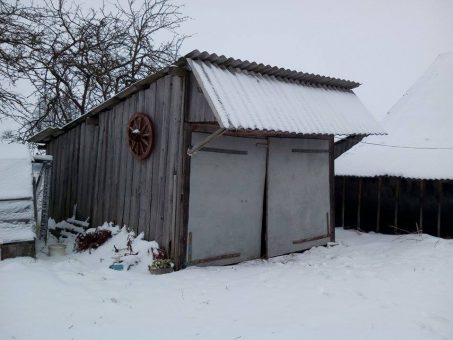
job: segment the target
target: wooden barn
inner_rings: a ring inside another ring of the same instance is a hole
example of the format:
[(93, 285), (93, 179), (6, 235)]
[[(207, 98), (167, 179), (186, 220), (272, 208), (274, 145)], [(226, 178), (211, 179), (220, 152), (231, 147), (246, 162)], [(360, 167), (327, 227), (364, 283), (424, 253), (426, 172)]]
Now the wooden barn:
[(363, 139), (361, 143), (336, 160), (336, 211), (337, 225), (369, 231), (392, 233), (422, 232), (441, 237), (453, 238), (453, 53), (440, 55), (428, 69), (390, 110), (382, 123), (389, 135), (383, 136), (371, 136)]
[(289, 70), (226, 57), (195, 50), (180, 59), (173, 65), (136, 83), (81, 117), (61, 128), (50, 128), (35, 135), (30, 141), (45, 144), (46, 150), (54, 159), (48, 215), (58, 220), (71, 216), (76, 203), (78, 219), (88, 219), (95, 226), (107, 220), (126, 225), (144, 234), (146, 239), (156, 240), (174, 260), (177, 266), (236, 263), (244, 260), (280, 255), (322, 245), (334, 239), (334, 135), (369, 135), (383, 132), (352, 90), (360, 84), (355, 82)]

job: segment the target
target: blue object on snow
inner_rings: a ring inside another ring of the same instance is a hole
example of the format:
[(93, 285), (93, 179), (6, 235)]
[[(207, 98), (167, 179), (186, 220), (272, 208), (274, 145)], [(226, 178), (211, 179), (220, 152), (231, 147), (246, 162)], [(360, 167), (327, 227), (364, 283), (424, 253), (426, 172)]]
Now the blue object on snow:
[(122, 263), (113, 263), (109, 268), (114, 270), (121, 271), (125, 268), (124, 267)]

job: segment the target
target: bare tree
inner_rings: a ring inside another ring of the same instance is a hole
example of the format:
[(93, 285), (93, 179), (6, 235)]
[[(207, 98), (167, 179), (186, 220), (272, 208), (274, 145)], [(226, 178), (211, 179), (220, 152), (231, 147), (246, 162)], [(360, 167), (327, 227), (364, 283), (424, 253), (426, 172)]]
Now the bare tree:
[(25, 58), (27, 46), (32, 47), (37, 35), (33, 31), (29, 29), (28, 20), (28, 15), (31, 13), (29, 8), (19, 6), (18, 2), (10, 3), (0, 0), (0, 103), (0, 119), (7, 117), (17, 119), (17, 114), (25, 110), (25, 101), (23, 96), (14, 90), (14, 86), (21, 75), (20, 66)]
[[(22, 128), (19, 135), (24, 138), (49, 125), (60, 126), (85, 113), (92, 108), (141, 78), (175, 61), (182, 43), (186, 37), (178, 32), (179, 27), (187, 18), (181, 14), (179, 5), (175, 5), (168, 0), (143, 0), (139, 6), (132, 0), (123, 7), (118, 3), (109, 7), (91, 8), (87, 10), (74, 3), (63, 0), (46, 0), (42, 6), (24, 6), (19, 3), (8, 4), (0, 0), (0, 35), (4, 31), (16, 41), (0, 39), (0, 68), (5, 70), (4, 76), (12, 82), (18, 79), (26, 79), (33, 86), (33, 98), (37, 98), (33, 110), (23, 107), (20, 114), (14, 113), (14, 118), (20, 121)], [(12, 97), (10, 101), (11, 105), (22, 104), (23, 100), (19, 97)], [(12, 115), (11, 110), (0, 112), (3, 116)], [(23, 32), (24, 38), (20, 37), (16, 32)], [(9, 21), (2, 21), (5, 16)], [(9, 26), (11, 22), (16, 26)]]

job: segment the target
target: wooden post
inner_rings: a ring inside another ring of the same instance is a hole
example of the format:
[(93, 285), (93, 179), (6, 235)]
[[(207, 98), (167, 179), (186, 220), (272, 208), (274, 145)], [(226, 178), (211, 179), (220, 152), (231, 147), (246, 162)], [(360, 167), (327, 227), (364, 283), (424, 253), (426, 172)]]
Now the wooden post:
[(346, 177), (343, 177), (342, 195), (342, 227), (345, 228), (345, 200), (346, 202), (345, 195), (345, 187)]
[(40, 239), (45, 241), (47, 245), (47, 240), (48, 218), (49, 196), (49, 191), (51, 176), (51, 163), (45, 163), (41, 166), (45, 167), (45, 171), (43, 176), (43, 194), (41, 206), (41, 215), (39, 232), (40, 234)]
[(437, 236), (440, 237), (441, 233), (441, 218), (442, 202), (443, 194), (442, 187), (442, 183), (440, 180), (438, 183), (438, 202), (437, 221)]
[(380, 230), (380, 217), (381, 199), (381, 193), (382, 181), (382, 177), (379, 177), (378, 182), (378, 190), (377, 207), (376, 226), (376, 232), (378, 233)]
[(420, 183), (420, 188), (419, 207), (419, 227), (417, 231), (422, 231), (423, 229), (423, 208), (424, 194), (425, 184), (423, 180), (421, 180)]
[(361, 209), (361, 205), (362, 187), (362, 178), (359, 178), (359, 182), (358, 197), (357, 214), (357, 227), (356, 227), (359, 231), (360, 227), (360, 221)]
[(329, 221), (330, 231), (329, 233), (331, 242), (335, 242), (335, 183), (334, 162), (335, 158), (334, 157), (334, 139), (332, 136), (329, 140), (329, 176), (330, 198), (330, 209), (329, 214), (330, 218)]
[(395, 198), (394, 217), (394, 231), (395, 235), (397, 233), (398, 219), (398, 209), (400, 190), (400, 180), (398, 177), (397, 180), (395, 194)]
[[(33, 176), (32, 180), (33, 188), (33, 201), (34, 215), (35, 223), (38, 223), (38, 210), (37, 206), (38, 194), (38, 184), (34, 176)], [(44, 166), (43, 164), (42, 166)]]

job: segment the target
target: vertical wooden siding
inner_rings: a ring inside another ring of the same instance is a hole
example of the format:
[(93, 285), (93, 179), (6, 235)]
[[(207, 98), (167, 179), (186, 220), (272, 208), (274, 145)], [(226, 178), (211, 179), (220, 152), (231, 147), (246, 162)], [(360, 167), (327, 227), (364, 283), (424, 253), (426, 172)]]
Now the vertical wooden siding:
[(193, 75), (190, 75), (189, 82), (189, 89), (188, 87), (189, 95), (189, 102), (187, 122), (210, 122), (217, 123), (215, 116), (210, 107), (206, 98), (202, 92), (201, 88)]
[[(336, 176), (336, 201), (337, 216), (341, 216), (344, 211), (344, 225), (336, 224), (348, 228), (355, 228), (365, 231), (378, 231), (384, 233), (406, 233), (421, 230), (425, 233), (448, 238), (453, 237), (453, 229), (449, 223), (453, 208), (453, 180), (421, 180), (391, 177), (364, 178), (348, 176)], [(362, 182), (362, 195), (359, 189)]]
[(97, 127), (84, 123), (72, 129), (65, 134), (50, 142), (47, 148), (47, 153), (54, 156), (49, 203), (49, 216), (57, 220), (72, 216), (74, 204), (78, 204), (77, 209), (77, 218), (85, 218), (89, 217), (91, 213), (92, 197), (90, 188), (93, 183), (92, 176), (95, 170), (93, 151), (96, 152), (97, 142)]
[[(77, 218), (82, 219), (89, 217), (93, 226), (101, 225), (105, 221), (112, 221), (119, 224), (124, 224), (139, 233), (143, 232), (146, 239), (155, 239), (168, 250), (175, 226), (173, 204), (176, 203), (174, 186), (179, 180), (182, 138), (183, 114), (183, 92), (184, 79), (176, 75), (168, 75), (151, 84), (149, 88), (139, 91), (106, 112), (100, 113), (98, 126), (83, 123), (71, 129), (48, 144), (48, 154), (54, 155), (54, 166), (52, 174), (52, 185), (50, 201), (50, 216), (58, 221), (71, 216), (74, 204), (77, 204)], [(154, 146), (150, 157), (142, 161), (137, 160), (129, 150), (126, 139), (127, 123), (132, 114), (138, 111), (144, 112), (151, 117), (154, 127)], [(177, 198), (181, 190), (176, 190)]]

